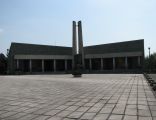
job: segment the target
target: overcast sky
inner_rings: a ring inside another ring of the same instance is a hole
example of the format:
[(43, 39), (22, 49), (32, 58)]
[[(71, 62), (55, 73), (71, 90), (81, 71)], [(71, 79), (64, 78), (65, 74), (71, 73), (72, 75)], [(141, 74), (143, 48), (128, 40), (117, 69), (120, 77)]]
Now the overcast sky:
[(0, 0), (0, 52), (6, 53), (6, 49), (10, 47), (11, 42), (29, 43), (38, 44), (54, 45), (63, 46), (71, 46), (72, 42), (72, 22), (73, 20), (77, 21), (81, 20), (82, 22), (83, 35), (84, 45), (104, 44), (107, 43), (126, 41), (133, 40), (141, 39), (145, 39), (145, 52), (147, 56), (149, 45), (151, 48), (151, 53), (156, 52), (156, 15), (156, 0)]

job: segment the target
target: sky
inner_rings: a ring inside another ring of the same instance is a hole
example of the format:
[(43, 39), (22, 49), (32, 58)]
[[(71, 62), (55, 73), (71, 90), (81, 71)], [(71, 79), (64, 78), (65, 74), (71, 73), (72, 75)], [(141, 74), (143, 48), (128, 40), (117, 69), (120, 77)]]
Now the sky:
[(72, 46), (72, 21), (77, 21), (82, 20), (82, 25), (84, 46), (117, 42), (127, 41), (131, 40), (144, 39), (145, 49), (145, 55), (148, 55), (148, 47), (152, 48), (151, 49), (151, 53), (156, 52), (156, 12), (156, 0), (0, 0), (0, 52), (6, 54), (7, 48), (8, 50), (12, 42), (28, 43), (37, 44), (51, 45), (64, 46)]

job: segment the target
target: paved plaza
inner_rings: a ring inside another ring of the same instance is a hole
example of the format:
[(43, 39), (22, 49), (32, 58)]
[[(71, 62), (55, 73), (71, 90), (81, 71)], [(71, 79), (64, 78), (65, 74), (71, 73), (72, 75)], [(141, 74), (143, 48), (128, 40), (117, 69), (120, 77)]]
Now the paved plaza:
[(73, 78), (72, 75), (41, 75), (7, 76), (0, 76), (0, 120), (80, 120), (143, 120), (156, 120), (156, 99), (153, 93), (147, 83), (143, 75), (139, 74), (87, 74), (80, 78)]

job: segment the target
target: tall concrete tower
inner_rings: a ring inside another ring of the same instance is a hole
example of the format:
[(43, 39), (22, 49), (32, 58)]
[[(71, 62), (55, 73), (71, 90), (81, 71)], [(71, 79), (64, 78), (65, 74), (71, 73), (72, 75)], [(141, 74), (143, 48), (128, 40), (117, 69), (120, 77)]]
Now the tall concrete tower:
[[(73, 70), (78, 70), (76, 69), (83, 70), (84, 68), (84, 55), (83, 44), (82, 29), (82, 25), (80, 20), (78, 23), (78, 24), (77, 26), (75, 21), (73, 21), (73, 35), (72, 40), (73, 38), (72, 42), (73, 40), (72, 52), (73, 58), (72, 62), (72, 66)], [(77, 30), (78, 32), (78, 42), (77, 39)], [(78, 29), (77, 27), (78, 25)]]
[(80, 20), (78, 23), (78, 38), (79, 50), (79, 54), (82, 55), (82, 66), (84, 70), (84, 54), (83, 45), (83, 41), (82, 28), (82, 24)]
[(76, 68), (75, 67), (75, 62), (74, 57), (77, 53), (77, 41), (76, 37), (77, 39), (76, 32), (76, 23), (77, 22), (73, 21), (72, 35), (72, 54), (73, 58), (72, 63), (72, 69)]

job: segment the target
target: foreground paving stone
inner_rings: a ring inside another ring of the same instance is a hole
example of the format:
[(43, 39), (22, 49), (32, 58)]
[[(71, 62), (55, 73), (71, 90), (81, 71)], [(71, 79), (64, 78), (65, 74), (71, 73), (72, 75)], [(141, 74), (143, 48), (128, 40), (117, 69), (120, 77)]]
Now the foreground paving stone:
[(20, 118), (28, 114), (26, 113), (18, 113), (9, 117), (9, 120), (15, 120)]
[(95, 117), (96, 113), (86, 113), (79, 119), (87, 120), (85, 119), (89, 120), (93, 119)]
[(50, 118), (50, 116), (41, 116), (43, 115), (39, 116), (33, 119), (34, 120), (46, 120)]
[(143, 117), (139, 116), (139, 120), (152, 120), (152, 117)]
[(109, 115), (110, 114), (99, 114), (95, 116), (94, 120), (107, 120), (107, 119)]
[(64, 118), (70, 114), (71, 112), (72, 114), (72, 111), (68, 111), (64, 110), (64, 111), (59, 112), (61, 113), (56, 114), (56, 116)]
[(128, 115), (132, 115), (136, 116), (137, 114), (137, 109), (126, 109), (125, 114)]
[(64, 118), (58, 117), (52, 117), (48, 119), (46, 120), (62, 120)]
[(84, 113), (85, 112), (76, 112), (78, 111), (71, 113), (68, 117), (68, 118), (77, 119), (81, 117)]
[(131, 116), (125, 115), (123, 120), (137, 120), (137, 116)]
[(37, 115), (29, 114), (27, 115), (26, 115), (18, 119), (19, 120), (31, 120), (36, 118), (37, 117), (39, 116)]
[(74, 78), (70, 75), (34, 75), (12, 76), (0, 76), (0, 120), (156, 120), (156, 98), (151, 89), (144, 78), (142, 74), (99, 74), (93, 74), (87, 75), (87, 74), (80, 78)]
[(123, 115), (119, 115), (111, 114), (111, 117), (110, 115), (109, 120), (122, 120)]
[(18, 113), (16, 112), (8, 111), (10, 112), (6, 112), (2, 114), (1, 114), (0, 118), (4, 118), (9, 117)]

